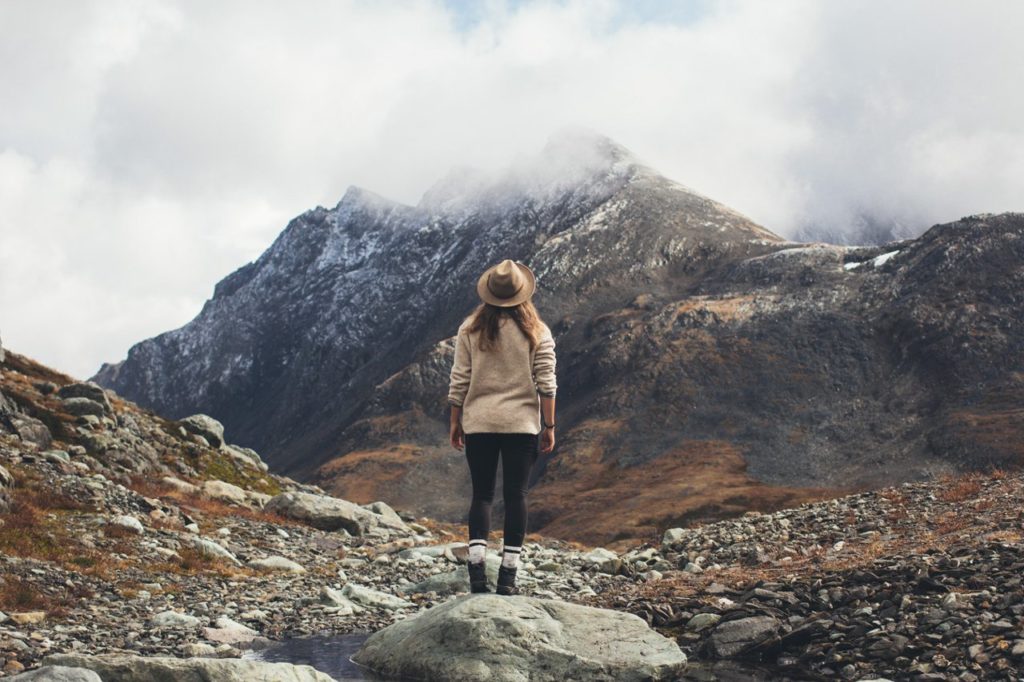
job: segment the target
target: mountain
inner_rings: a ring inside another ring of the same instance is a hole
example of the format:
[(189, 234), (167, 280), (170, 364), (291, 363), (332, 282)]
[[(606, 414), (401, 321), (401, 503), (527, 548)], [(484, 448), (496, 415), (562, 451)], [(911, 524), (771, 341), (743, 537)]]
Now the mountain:
[(787, 241), (730, 209), (662, 176), (606, 137), (576, 132), (554, 138), (539, 155), (497, 175), (461, 169), (431, 188), (416, 206), (405, 206), (353, 187), (333, 209), (318, 207), (294, 219), (262, 256), (220, 281), (198, 317), (182, 328), (136, 344), (118, 365), (104, 365), (94, 380), (173, 418), (201, 411), (218, 417), (239, 442), (257, 448), (272, 468), (359, 502), (381, 499), (427, 516), (461, 521), (468, 506), (465, 456), (447, 445), (446, 389), (455, 328), (476, 303), (474, 284), (482, 269), (508, 256), (525, 262), (538, 274), (536, 304), (555, 334), (558, 354), (559, 443), (553, 457), (543, 457), (534, 471), (529, 529), (610, 547), (656, 536), (668, 526), (778, 508), (843, 491), (932, 476), (942, 471), (1021, 464), (1023, 384), (1024, 215), (977, 216), (933, 227), (919, 237), (868, 248)]

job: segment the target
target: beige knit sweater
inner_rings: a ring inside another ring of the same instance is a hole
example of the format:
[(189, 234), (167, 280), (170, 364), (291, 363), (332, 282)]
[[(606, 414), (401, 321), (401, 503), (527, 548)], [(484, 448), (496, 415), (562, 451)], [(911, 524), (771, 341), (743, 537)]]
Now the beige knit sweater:
[(556, 393), (555, 344), (550, 330), (543, 322), (539, 343), (531, 352), (529, 341), (511, 318), (503, 317), (500, 322), (498, 339), (493, 349), (483, 351), (478, 348), (479, 332), (471, 334), (466, 331), (471, 318), (462, 321), (457, 334), (454, 362), (450, 374), (449, 403), (463, 408), (461, 420), (464, 433), (492, 432), (538, 434), (541, 430), (540, 395), (553, 397)]

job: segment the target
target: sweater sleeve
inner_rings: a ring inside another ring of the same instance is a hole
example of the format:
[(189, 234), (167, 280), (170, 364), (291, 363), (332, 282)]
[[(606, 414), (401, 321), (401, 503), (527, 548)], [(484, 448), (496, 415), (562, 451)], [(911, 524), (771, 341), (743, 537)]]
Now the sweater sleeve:
[(450, 374), (450, 381), (448, 397), (449, 404), (461, 407), (465, 399), (469, 387), (471, 371), (471, 351), (466, 334), (460, 329), (456, 339), (454, 361)]
[(546, 397), (554, 397), (557, 389), (556, 378), (556, 367), (555, 344), (553, 337), (547, 328), (541, 338), (535, 352), (533, 371), (538, 393)]

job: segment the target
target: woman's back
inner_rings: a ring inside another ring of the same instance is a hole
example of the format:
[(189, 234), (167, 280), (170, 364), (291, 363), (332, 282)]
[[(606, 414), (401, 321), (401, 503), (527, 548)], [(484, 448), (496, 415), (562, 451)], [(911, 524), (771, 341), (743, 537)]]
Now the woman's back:
[(540, 395), (554, 395), (556, 390), (554, 372), (554, 341), (549, 328), (541, 321), (538, 344), (531, 350), (529, 338), (510, 317), (502, 316), (499, 321), (497, 338), (485, 350), (481, 345), (481, 331), (473, 332), (467, 331), (473, 318), (467, 318), (459, 327), (448, 402), (463, 407), (462, 426), (465, 433), (489, 432), (538, 434), (541, 430)]

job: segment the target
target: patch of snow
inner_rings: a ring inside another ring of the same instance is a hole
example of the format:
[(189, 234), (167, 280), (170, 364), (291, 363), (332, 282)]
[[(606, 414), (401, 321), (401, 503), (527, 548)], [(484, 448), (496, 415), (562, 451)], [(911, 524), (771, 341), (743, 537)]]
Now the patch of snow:
[(882, 265), (901, 251), (899, 250), (895, 250), (893, 251), (887, 252), (873, 258), (869, 261), (852, 262), (846, 263), (843, 266), (844, 270), (852, 270), (861, 266), (868, 262), (871, 262), (873, 267), (877, 268)]
[(894, 251), (888, 252), (880, 255), (872, 259), (873, 264), (875, 267), (879, 267), (901, 251), (899, 249)]

